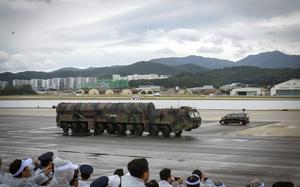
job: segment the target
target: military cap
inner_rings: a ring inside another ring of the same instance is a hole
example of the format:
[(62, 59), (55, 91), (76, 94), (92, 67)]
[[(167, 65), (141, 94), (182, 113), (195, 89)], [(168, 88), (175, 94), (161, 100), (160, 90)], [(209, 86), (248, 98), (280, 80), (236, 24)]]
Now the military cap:
[(47, 152), (43, 154), (38, 157), (38, 160), (42, 161), (40, 162), (46, 161), (50, 161), (48, 160), (52, 161), (53, 159), (53, 157), (54, 153), (52, 152)]
[(84, 164), (80, 166), (79, 169), (82, 174), (89, 175), (93, 173), (93, 167), (89, 165), (85, 164)]
[(109, 178), (106, 176), (102, 176), (96, 179), (91, 183), (90, 187), (106, 187), (108, 184)]
[(200, 183), (200, 179), (198, 175), (194, 174), (193, 174), (186, 179), (186, 184), (189, 185), (194, 185), (192, 186), (196, 185), (199, 185)]

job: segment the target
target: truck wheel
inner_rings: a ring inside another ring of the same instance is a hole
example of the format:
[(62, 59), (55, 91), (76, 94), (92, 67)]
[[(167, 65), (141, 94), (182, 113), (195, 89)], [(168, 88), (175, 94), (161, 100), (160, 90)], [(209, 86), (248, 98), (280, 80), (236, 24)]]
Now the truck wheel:
[(108, 124), (106, 130), (108, 134), (114, 134), (115, 132), (115, 126), (112, 124)]
[(135, 135), (135, 130), (131, 129), (132, 130), (128, 130), (130, 131), (130, 135)]
[(153, 136), (157, 136), (159, 133), (159, 127), (156, 125), (151, 125), (150, 128), (150, 135)]
[(135, 135), (140, 136), (142, 136), (144, 129), (143, 125), (136, 125), (135, 128)]
[(87, 123), (83, 122), (81, 122), (80, 124), (79, 122), (80, 133), (84, 134), (89, 133), (90, 133), (90, 129), (89, 131)]
[(63, 132), (63, 136), (68, 136), (69, 135), (68, 130), (69, 132), (69, 127), (68, 123), (63, 123), (62, 126)]
[(173, 133), (175, 133), (175, 136), (181, 136), (182, 132), (182, 130), (178, 131)]
[(127, 125), (118, 124), (116, 127), (116, 133), (123, 136), (126, 135), (126, 129), (127, 131), (126, 126)]
[(80, 131), (79, 124), (78, 124), (74, 122), (73, 121), (70, 125), (71, 131), (72, 131), (72, 135), (80, 134)]
[(169, 137), (169, 136), (171, 132), (171, 128), (167, 125), (163, 125), (161, 128), (162, 135), (165, 137)]
[(95, 135), (102, 134), (104, 132), (105, 128), (104, 124), (98, 123), (95, 125), (94, 134)]

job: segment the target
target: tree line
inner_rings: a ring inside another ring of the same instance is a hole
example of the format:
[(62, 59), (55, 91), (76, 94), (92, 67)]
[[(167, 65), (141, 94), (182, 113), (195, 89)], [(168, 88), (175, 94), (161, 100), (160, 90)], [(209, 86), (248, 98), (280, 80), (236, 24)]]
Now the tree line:
[(10, 85), (8, 85), (2, 89), (0, 89), (0, 95), (33, 95), (37, 94), (32, 88), (30, 85), (24, 85), (17, 87), (14, 86), (9, 84)]

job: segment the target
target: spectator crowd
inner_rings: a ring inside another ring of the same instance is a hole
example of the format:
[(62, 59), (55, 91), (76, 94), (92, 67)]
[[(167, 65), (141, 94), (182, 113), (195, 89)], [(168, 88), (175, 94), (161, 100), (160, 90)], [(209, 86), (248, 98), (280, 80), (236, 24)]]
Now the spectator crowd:
[[(36, 160), (31, 158), (21, 159), (16, 159), (11, 163), (6, 171), (1, 168), (2, 162), (0, 158), (0, 187), (37, 187), (41, 186), (56, 187), (225, 187), (224, 183), (220, 181), (213, 181), (209, 178), (199, 169), (194, 170), (187, 178), (182, 178), (173, 176), (170, 168), (164, 168), (159, 172), (160, 180), (150, 179), (149, 164), (145, 158), (132, 159), (127, 165), (128, 174), (123, 172), (125, 171), (121, 168), (116, 169), (110, 176), (101, 176), (92, 181), (90, 178), (93, 172), (93, 168), (91, 165), (85, 164), (79, 166), (69, 161), (54, 156), (53, 152), (46, 152), (38, 157)], [(248, 187), (265, 187), (264, 183), (258, 179), (254, 179), (244, 186)], [(278, 181), (274, 183), (271, 187), (292, 187), (295, 185), (291, 182)]]

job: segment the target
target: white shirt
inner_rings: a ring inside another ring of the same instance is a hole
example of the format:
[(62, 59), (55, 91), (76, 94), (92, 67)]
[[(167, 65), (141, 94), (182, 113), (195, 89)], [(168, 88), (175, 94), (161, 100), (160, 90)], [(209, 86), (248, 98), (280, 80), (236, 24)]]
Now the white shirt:
[(124, 175), (122, 178), (121, 186), (124, 187), (145, 187), (145, 184), (143, 180), (139, 178), (131, 176), (132, 175)]
[(165, 180), (161, 180), (159, 183), (159, 187), (173, 187), (170, 183)]
[(80, 180), (78, 182), (78, 187), (90, 187), (90, 185), (88, 181), (84, 181)]

